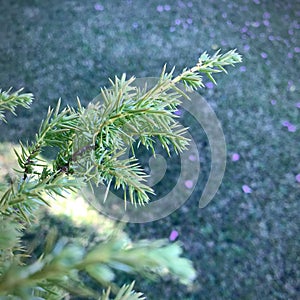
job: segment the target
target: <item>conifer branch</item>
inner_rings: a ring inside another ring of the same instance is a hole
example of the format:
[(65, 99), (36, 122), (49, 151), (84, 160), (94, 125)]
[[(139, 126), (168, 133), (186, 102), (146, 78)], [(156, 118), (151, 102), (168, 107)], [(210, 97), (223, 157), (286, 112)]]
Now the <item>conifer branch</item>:
[[(24, 265), (24, 249), (19, 241), (25, 225), (31, 222), (38, 208), (48, 204), (49, 197), (66, 196), (66, 192), (76, 190), (89, 181), (123, 190), (125, 203), (127, 198), (134, 204), (143, 205), (149, 201), (149, 194), (155, 192), (145, 184), (146, 175), (135, 156), (123, 158), (125, 148), (135, 144), (144, 146), (155, 154), (155, 143), (160, 143), (170, 156), (172, 151), (179, 153), (187, 147), (189, 140), (185, 137), (186, 129), (180, 125), (174, 112), (181, 103), (182, 96), (188, 98), (187, 94), (175, 86), (180, 81), (189, 89), (203, 88), (201, 73), (205, 74), (215, 83), (213, 74), (226, 71), (224, 67), (241, 61), (240, 55), (234, 50), (222, 55), (218, 52), (211, 57), (206, 53), (201, 55), (196, 66), (183, 70), (182, 74), (173, 78), (174, 68), (167, 74), (165, 65), (156, 84), (149, 88), (138, 88), (134, 86), (135, 77), (127, 79), (125, 74), (111, 82), (111, 88), (102, 88), (101, 93), (102, 101), (92, 103), (86, 108), (82, 107), (79, 100), (77, 109), (68, 107), (60, 111), (60, 99), (55, 109), (49, 109), (33, 142), (25, 145), (20, 142), (20, 151), (15, 150), (19, 167), (17, 171), (21, 175), (0, 186), (0, 298), (7, 296), (11, 299), (51, 299), (62, 299), (69, 293), (78, 294), (84, 297), (100, 297), (97, 292), (80, 283), (79, 273), (83, 272), (103, 286), (109, 288), (102, 295), (101, 300), (108, 300), (111, 289), (116, 295), (115, 300), (134, 300), (143, 299), (142, 294), (133, 292), (133, 284), (119, 288), (113, 283), (117, 271), (150, 276), (171, 274), (185, 284), (190, 284), (196, 275), (190, 261), (182, 257), (182, 248), (176, 243), (171, 244), (163, 240), (154, 242), (148, 241), (132, 242), (127, 238), (121, 239), (115, 236), (106, 241), (87, 249), (78, 243), (72, 243), (63, 238), (55, 242), (53, 238), (47, 238), (44, 254), (32, 264)], [(0, 89), (0, 120), (5, 121), (4, 109), (14, 113), (18, 105), (28, 108), (33, 98), (31, 94), (20, 94), (21, 90), (11, 94)], [(42, 155), (47, 147), (59, 148), (53, 161), (43, 160)]]
[(0, 89), (0, 120), (6, 122), (5, 116), (4, 115), (4, 111), (9, 111), (15, 115), (16, 115), (15, 111), (17, 106), (21, 106), (28, 109), (33, 100), (33, 95), (30, 93), (21, 93), (23, 89), (20, 89), (15, 92), (11, 93), (12, 88), (11, 88), (7, 91), (2, 91), (2, 89)]

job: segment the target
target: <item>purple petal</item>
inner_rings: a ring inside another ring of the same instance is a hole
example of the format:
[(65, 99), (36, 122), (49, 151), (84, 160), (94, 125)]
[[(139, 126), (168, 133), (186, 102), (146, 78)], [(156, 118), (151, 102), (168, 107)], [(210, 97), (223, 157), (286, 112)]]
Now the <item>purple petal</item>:
[(171, 10), (171, 6), (169, 5), (164, 5), (164, 10), (166, 11), (170, 11)]
[(196, 161), (197, 159), (198, 158), (194, 155), (193, 154), (189, 155), (189, 160), (192, 161)]
[(282, 125), (286, 127), (290, 126), (292, 124), (290, 122), (285, 120), (286, 121), (282, 121)]
[(267, 53), (263, 52), (262, 51), (261, 56), (264, 60), (265, 59), (268, 57)]
[(272, 98), (271, 103), (272, 105), (276, 105), (277, 101), (273, 99)]
[(192, 180), (186, 180), (185, 183), (184, 182), (186, 188), (191, 189), (193, 186), (194, 185)]
[(272, 35), (271, 35), (267, 38), (271, 41), (274, 41), (275, 39), (276, 38)]
[(239, 160), (240, 159), (240, 155), (237, 153), (233, 153), (232, 157), (232, 161), (235, 162)]
[(209, 89), (213, 89), (214, 88), (214, 84), (212, 82), (208, 82), (204, 85)]
[(170, 234), (169, 239), (171, 241), (175, 241), (179, 235), (178, 231), (174, 230), (172, 230)]
[(296, 130), (296, 126), (292, 124), (291, 123), (288, 127), (288, 131), (291, 132), (295, 132)]
[(295, 178), (298, 183), (300, 183), (300, 173), (296, 175)]
[(162, 5), (158, 5), (156, 9), (158, 12), (163, 12), (164, 8)]
[(180, 19), (176, 19), (175, 21), (175, 25), (180, 25), (181, 24), (181, 20)]
[(240, 72), (246, 72), (247, 69), (246, 66), (241, 66), (240, 68)]
[(182, 115), (182, 110), (178, 109), (174, 112), (175, 115), (180, 116)]
[(244, 46), (244, 51), (249, 51), (250, 50), (250, 46), (248, 44)]
[(247, 185), (243, 185), (242, 188), (244, 193), (248, 194), (252, 192), (252, 189)]
[(294, 50), (295, 53), (299, 53), (300, 51), (300, 47), (295, 47)]
[(298, 102), (297, 104), (296, 102), (296, 107), (299, 108), (300, 108), (300, 102)]
[(98, 3), (94, 5), (95, 10), (99, 11), (103, 11), (104, 10), (104, 6)]
[(249, 29), (245, 26), (241, 29), (241, 33), (246, 33), (248, 30)]

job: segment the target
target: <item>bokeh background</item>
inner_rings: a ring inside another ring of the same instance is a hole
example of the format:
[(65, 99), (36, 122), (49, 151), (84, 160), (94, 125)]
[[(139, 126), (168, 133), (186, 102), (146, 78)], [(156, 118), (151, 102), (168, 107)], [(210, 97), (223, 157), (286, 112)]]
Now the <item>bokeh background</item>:
[[(299, 239), (300, 183), (300, 116), (299, 69), (300, 45), (300, 0), (294, 0), (213, 0), (207, 1), (197, 0), (152, 0), (74, 1), (1, 0), (0, 31), (0, 85), (2, 89), (25, 87), (25, 91), (34, 93), (36, 99), (30, 111), (18, 110), (18, 119), (8, 115), (8, 125), (1, 124), (0, 141), (13, 143), (33, 138), (49, 105), (54, 105), (61, 96), (64, 105), (76, 105), (77, 95), (85, 105), (98, 94), (100, 87), (108, 85), (108, 78), (125, 73), (139, 77), (158, 76), (164, 63), (168, 63), (169, 69), (175, 64), (177, 74), (185, 67), (194, 65), (200, 54), (206, 50), (211, 54), (219, 48), (225, 51), (235, 48), (243, 55), (243, 63), (229, 70), (229, 75), (216, 75), (218, 86), (214, 86), (206, 81), (206, 88), (200, 91), (214, 109), (222, 124), (228, 147), (228, 163), (223, 183), (213, 201), (203, 210), (198, 209), (198, 200), (209, 173), (210, 155), (206, 136), (198, 124), (190, 123), (201, 153), (202, 174), (194, 193), (184, 206), (165, 219), (147, 224), (130, 224), (125, 229), (132, 239), (149, 238), (167, 238), (172, 230), (177, 230), (186, 255), (193, 261), (198, 275), (194, 285), (188, 288), (166, 278), (155, 283), (143, 278), (137, 278), (136, 289), (144, 291), (150, 299), (297, 299), (300, 294), (300, 243)], [(172, 168), (177, 169), (171, 164), (167, 173), (172, 182)], [(189, 114), (184, 114), (180, 117), (189, 124)], [(164, 190), (168, 177), (157, 191)]]

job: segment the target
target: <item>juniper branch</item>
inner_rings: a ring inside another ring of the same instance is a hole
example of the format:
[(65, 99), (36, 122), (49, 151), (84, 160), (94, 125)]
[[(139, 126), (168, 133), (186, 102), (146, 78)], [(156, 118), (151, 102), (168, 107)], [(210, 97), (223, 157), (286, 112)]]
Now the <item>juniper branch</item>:
[(33, 100), (33, 95), (30, 93), (21, 93), (23, 89), (20, 89), (12, 93), (11, 94), (12, 88), (11, 88), (7, 91), (2, 91), (2, 89), (0, 89), (0, 120), (6, 122), (5, 116), (4, 115), (4, 111), (9, 111), (13, 113), (15, 116), (15, 111), (17, 106), (21, 106), (28, 109)]
[[(181, 103), (182, 96), (188, 98), (186, 93), (177, 88), (176, 84), (181, 81), (187, 88), (194, 89), (203, 87), (201, 72), (205, 74), (215, 83), (212, 73), (226, 72), (224, 66), (233, 65), (241, 61), (241, 57), (234, 49), (222, 55), (218, 52), (211, 57), (206, 53), (201, 55), (196, 66), (184, 70), (178, 77), (173, 77), (174, 68), (167, 74), (165, 65), (163, 69), (157, 84), (147, 90), (146, 86), (142, 89), (134, 86), (135, 77), (127, 79), (124, 73), (121, 78), (115, 77), (114, 81), (110, 80), (111, 88), (102, 88), (101, 93), (102, 102), (98, 102), (91, 105), (85, 110), (80, 122), (80, 139), (84, 140), (75, 151), (77, 157), (87, 145), (94, 145), (94, 150), (91, 157), (85, 155), (82, 161), (90, 161), (87, 165), (92, 174), (84, 173), (91, 179), (96, 179), (96, 182), (111, 182), (111, 174), (114, 174), (114, 178), (124, 183), (114, 187), (118, 188), (126, 186), (133, 191), (129, 195), (131, 202), (142, 204), (149, 201), (148, 192), (153, 193), (152, 189), (145, 190), (143, 183), (145, 174), (139, 170), (139, 174), (133, 170), (136, 165), (132, 165), (131, 179), (134, 178), (134, 184), (128, 179), (126, 183), (128, 168), (120, 168), (120, 159), (112, 161), (113, 157), (126, 147), (133, 149), (133, 144), (143, 145), (155, 154), (154, 145), (158, 141), (170, 156), (172, 146), (177, 154), (187, 148), (189, 140), (185, 137), (186, 128), (181, 127), (174, 112)], [(147, 192), (136, 198), (134, 195), (138, 194), (142, 191)], [(109, 165), (104, 163), (106, 159), (111, 162)], [(126, 197), (126, 191), (123, 196)]]

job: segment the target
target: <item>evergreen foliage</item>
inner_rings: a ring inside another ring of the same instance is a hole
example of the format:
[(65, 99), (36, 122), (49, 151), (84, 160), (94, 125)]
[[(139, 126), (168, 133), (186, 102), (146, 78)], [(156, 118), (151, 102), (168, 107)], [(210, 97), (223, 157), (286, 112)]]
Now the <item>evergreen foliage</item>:
[[(226, 71), (223, 66), (232, 65), (241, 61), (241, 56), (233, 49), (222, 56), (219, 52), (211, 57), (206, 53), (201, 55), (196, 66), (190, 69), (185, 69), (178, 77), (173, 77), (174, 69), (167, 74), (165, 66), (155, 87), (141, 89), (134, 86), (134, 77), (127, 79), (125, 74), (110, 81), (112, 87), (101, 89), (101, 101), (94, 102), (85, 108), (78, 101), (78, 108), (68, 107), (61, 110), (60, 99), (55, 109), (50, 107), (33, 142), (25, 144), (20, 143), (20, 151), (15, 151), (19, 167), (9, 181), (0, 183), (0, 299), (62, 299), (69, 294), (76, 294), (97, 299), (110, 299), (110, 290), (116, 294), (115, 299), (144, 299), (142, 294), (133, 292), (133, 283), (119, 288), (113, 283), (117, 270), (127, 273), (140, 274), (148, 276), (171, 274), (185, 284), (190, 284), (195, 277), (195, 272), (190, 261), (181, 257), (182, 250), (178, 243), (171, 244), (163, 240), (134, 242), (116, 235), (90, 248), (71, 242), (65, 238), (49, 233), (43, 255), (32, 263), (28, 263), (28, 253), (22, 242), (22, 234), (35, 219), (40, 206), (49, 205), (49, 198), (66, 197), (68, 192), (74, 192), (88, 183), (105, 184), (108, 188), (122, 189), (125, 203), (128, 198), (133, 205), (145, 205), (149, 200), (149, 193), (155, 192), (145, 184), (146, 174), (135, 157), (123, 159), (124, 148), (133, 146), (134, 142), (144, 146), (155, 154), (154, 145), (158, 140), (170, 156), (172, 149), (177, 153), (185, 150), (189, 142), (185, 136), (186, 128), (182, 128), (174, 114), (183, 96), (188, 99), (187, 95), (175, 86), (180, 81), (189, 89), (195, 90), (203, 86), (201, 73), (205, 74), (214, 82), (213, 74)], [(17, 105), (28, 108), (33, 99), (32, 94), (21, 94), (21, 90), (14, 92), (0, 90), (0, 119), (5, 121), (4, 110), (14, 112)], [(103, 286), (108, 288), (102, 295), (82, 283), (79, 275), (82, 271)], [(55, 158), (51, 161), (43, 160), (42, 155), (50, 146), (57, 150)]]

